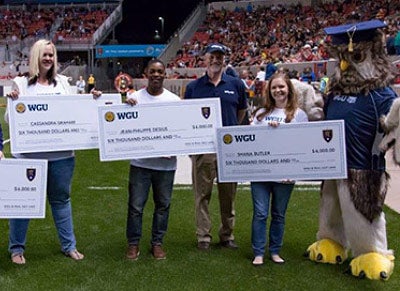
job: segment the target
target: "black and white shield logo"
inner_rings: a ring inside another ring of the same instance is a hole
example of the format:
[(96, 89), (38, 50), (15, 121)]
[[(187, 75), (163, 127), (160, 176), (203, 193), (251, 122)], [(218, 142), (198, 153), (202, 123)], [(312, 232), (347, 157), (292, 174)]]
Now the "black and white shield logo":
[(327, 130), (323, 130), (323, 137), (326, 142), (330, 142), (332, 140), (333, 136), (333, 131), (330, 129), (325, 129)]
[(210, 109), (211, 111), (210, 107), (202, 107), (201, 109), (203, 117), (207, 119), (209, 118), (210, 114)]
[(36, 169), (34, 168), (27, 168), (26, 170), (26, 174), (27, 178), (29, 181), (33, 181), (35, 179), (36, 173)]

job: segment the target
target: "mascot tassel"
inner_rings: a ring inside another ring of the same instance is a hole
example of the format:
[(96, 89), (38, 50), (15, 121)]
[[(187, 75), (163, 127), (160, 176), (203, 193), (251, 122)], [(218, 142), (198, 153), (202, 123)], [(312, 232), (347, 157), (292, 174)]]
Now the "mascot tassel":
[(383, 208), (388, 186), (388, 175), (385, 171), (384, 147), (381, 143), (384, 133), (382, 125), (397, 95), (389, 86), (394, 76), (391, 64), (386, 55), (383, 33), (380, 29), (386, 26), (379, 19), (326, 28), (325, 32), (331, 37), (330, 55), (339, 61), (331, 80), (325, 110), (327, 120), (343, 119), (345, 123), (346, 147), (348, 178), (343, 180), (325, 180), (321, 189), (319, 224), (316, 242), (309, 246), (307, 254), (311, 261), (335, 264), (343, 263), (349, 254), (353, 256), (348, 270), (352, 275), (362, 278), (366, 277), (373, 280), (388, 280), (394, 268), (394, 258), (393, 251), (388, 249), (385, 218)]

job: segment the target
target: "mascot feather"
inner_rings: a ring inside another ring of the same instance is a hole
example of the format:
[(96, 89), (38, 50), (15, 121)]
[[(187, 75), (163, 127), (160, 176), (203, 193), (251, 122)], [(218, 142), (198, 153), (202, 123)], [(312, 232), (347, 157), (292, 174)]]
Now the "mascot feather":
[(397, 95), (389, 85), (394, 76), (391, 64), (385, 52), (383, 33), (381, 29), (386, 25), (377, 19), (363, 22), (325, 28), (325, 32), (331, 37), (330, 55), (339, 61), (331, 78), (329, 92), (325, 106), (325, 115), (327, 120), (337, 120), (341, 119), (345, 121), (346, 154), (347, 158), (348, 178), (339, 180), (327, 180), (322, 184), (317, 242), (310, 245), (307, 251), (310, 260), (323, 263), (343, 263), (349, 254), (351, 258), (349, 272), (358, 277), (366, 277), (373, 280), (387, 280), (393, 272), (394, 264), (393, 251), (387, 248), (386, 223), (383, 208), (388, 186), (388, 175), (385, 170), (384, 154), (380, 146), (384, 135), (381, 118), (388, 113)]

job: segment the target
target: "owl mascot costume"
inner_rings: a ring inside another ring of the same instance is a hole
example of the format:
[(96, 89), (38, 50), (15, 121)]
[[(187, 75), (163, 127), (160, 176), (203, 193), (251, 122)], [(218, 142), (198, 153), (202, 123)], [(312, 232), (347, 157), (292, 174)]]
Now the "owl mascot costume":
[(388, 186), (388, 175), (385, 171), (384, 153), (379, 146), (384, 135), (379, 119), (388, 113), (397, 95), (389, 85), (394, 76), (390, 62), (386, 56), (383, 33), (380, 29), (386, 25), (378, 19), (363, 22), (325, 28), (325, 33), (331, 37), (330, 48), (330, 55), (339, 61), (330, 80), (329, 94), (326, 100), (325, 114), (327, 120), (345, 120), (345, 132), (348, 178), (339, 180), (327, 180), (322, 183), (319, 216), (319, 229), (317, 235), (317, 241), (308, 247), (307, 254), (310, 259), (316, 262), (336, 264), (343, 263), (350, 254), (352, 258), (348, 271), (356, 277), (378, 280), (387, 280), (393, 272), (394, 264), (393, 250), (388, 249), (385, 216), (383, 212), (384, 201)]

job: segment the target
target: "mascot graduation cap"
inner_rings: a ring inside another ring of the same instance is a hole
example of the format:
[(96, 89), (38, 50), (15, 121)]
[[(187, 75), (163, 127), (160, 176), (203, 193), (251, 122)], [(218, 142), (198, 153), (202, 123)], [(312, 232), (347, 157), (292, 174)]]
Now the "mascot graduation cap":
[(389, 85), (394, 77), (393, 71), (385, 50), (383, 28), (385, 24), (379, 20), (368, 21), (325, 28), (325, 33), (331, 37), (330, 48), (330, 55), (339, 61), (330, 82), (329, 94), (326, 101), (325, 112), (326, 120), (345, 120), (345, 131), (348, 178), (339, 180), (327, 180), (322, 183), (319, 219), (319, 228), (316, 242), (309, 246), (307, 253), (310, 259), (317, 262), (334, 264), (343, 263), (350, 254), (352, 258), (349, 269), (354, 276), (376, 280), (387, 280), (393, 272), (394, 264), (393, 251), (387, 248), (386, 223), (383, 208), (388, 185), (388, 175), (385, 171), (385, 153), (378, 147), (384, 135), (379, 119), (388, 113), (397, 95)]

